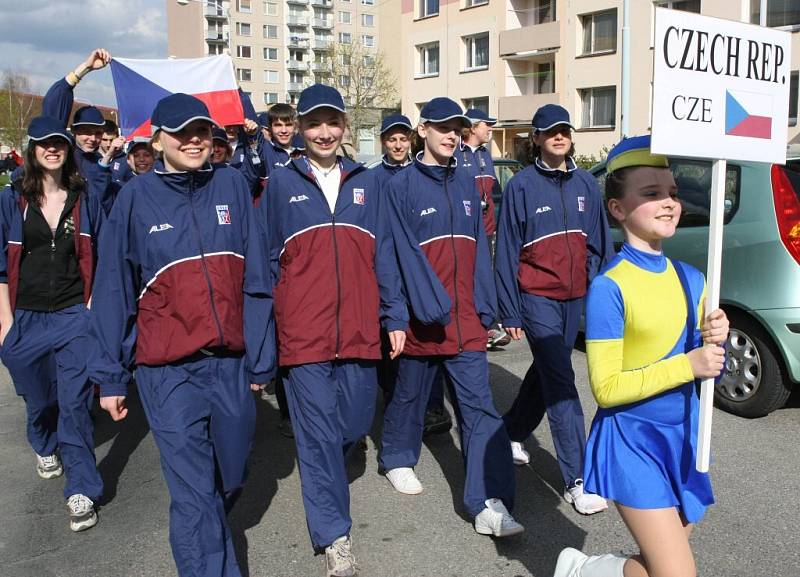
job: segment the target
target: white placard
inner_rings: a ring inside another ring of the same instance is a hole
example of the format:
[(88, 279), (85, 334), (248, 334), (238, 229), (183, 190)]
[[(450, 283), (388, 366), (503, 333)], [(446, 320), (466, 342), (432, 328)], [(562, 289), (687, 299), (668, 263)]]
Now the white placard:
[(664, 8), (656, 8), (655, 25), (652, 131), (652, 149), (655, 153), (693, 157), (785, 163), (787, 142), (791, 48), (791, 35), (787, 32)]

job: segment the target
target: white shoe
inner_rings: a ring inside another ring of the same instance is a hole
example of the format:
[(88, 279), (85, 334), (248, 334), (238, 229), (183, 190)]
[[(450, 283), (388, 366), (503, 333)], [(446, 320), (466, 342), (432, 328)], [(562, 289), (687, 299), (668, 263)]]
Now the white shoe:
[(624, 566), (627, 558), (609, 554), (598, 556), (588, 556), (573, 548), (564, 548), (558, 558), (555, 570), (554, 577), (624, 577)]
[(334, 541), (332, 544), (325, 549), (326, 561), (327, 577), (353, 577), (357, 575), (357, 566), (351, 548), (351, 540), (349, 536), (343, 536)]
[(526, 465), (530, 463), (530, 455), (524, 447), (522, 443), (513, 441), (510, 442), (512, 453), (513, 461), (515, 465)]
[(584, 515), (589, 515), (597, 513), (607, 509), (608, 507), (606, 500), (602, 497), (598, 495), (584, 492), (583, 483), (583, 479), (576, 479), (573, 485), (564, 491), (564, 498), (568, 503), (572, 504), (576, 511)]
[(401, 467), (386, 471), (385, 475), (395, 490), (402, 494), (409, 495), (417, 495), (423, 492), (423, 487), (412, 468), (408, 467)]
[(96, 525), (98, 520), (93, 501), (82, 494), (74, 494), (67, 499), (67, 504), (70, 514), (70, 529), (75, 532), (86, 530)]
[(524, 531), (524, 527), (517, 522), (511, 515), (501, 500), (496, 498), (485, 500), (486, 508), (477, 515), (474, 520), (475, 529), (477, 533), (485, 535), (492, 535), (495, 537), (505, 537), (519, 534)]
[(54, 453), (54, 454), (46, 456), (41, 456), (36, 454), (37, 465), (36, 470), (40, 478), (45, 479), (50, 479), (63, 475), (63, 467), (58, 455)]

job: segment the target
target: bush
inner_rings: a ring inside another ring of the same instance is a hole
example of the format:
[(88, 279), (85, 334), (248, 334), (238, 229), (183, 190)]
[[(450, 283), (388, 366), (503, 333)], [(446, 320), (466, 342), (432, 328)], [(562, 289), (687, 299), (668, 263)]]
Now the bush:
[(604, 146), (600, 149), (599, 156), (582, 154), (579, 154), (574, 157), (574, 161), (578, 167), (583, 169), (588, 170), (597, 164), (605, 160), (610, 149), (606, 146)]

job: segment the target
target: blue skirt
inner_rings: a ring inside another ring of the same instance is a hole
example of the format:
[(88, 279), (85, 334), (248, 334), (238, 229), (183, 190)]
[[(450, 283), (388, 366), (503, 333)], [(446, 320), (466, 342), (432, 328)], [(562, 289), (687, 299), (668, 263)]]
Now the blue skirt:
[(608, 409), (599, 409), (593, 421), (587, 443), (584, 467), (585, 489), (625, 506), (638, 509), (652, 509), (676, 507), (690, 523), (697, 523), (714, 500), (709, 474), (697, 472), (695, 467), (699, 406), (693, 382), (684, 385), (643, 401)]

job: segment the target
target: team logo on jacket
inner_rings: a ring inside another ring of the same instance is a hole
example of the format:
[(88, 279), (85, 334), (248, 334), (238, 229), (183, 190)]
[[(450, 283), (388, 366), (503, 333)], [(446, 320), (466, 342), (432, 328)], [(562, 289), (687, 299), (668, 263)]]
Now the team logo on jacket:
[(173, 226), (168, 223), (163, 223), (163, 224), (151, 226), (150, 231), (149, 229), (149, 234), (151, 234), (155, 232), (159, 232), (174, 228)]
[(535, 212), (537, 213), (535, 214), (541, 214), (546, 212), (551, 211), (551, 207), (547, 206), (541, 206), (543, 207), (538, 207)]
[(429, 208), (424, 209), (420, 212), (420, 216), (424, 216), (432, 214), (438, 211), (433, 207)]
[(581, 196), (578, 196), (577, 199), (578, 205), (578, 209), (580, 212), (584, 212), (585, 206), (585, 197)]
[(365, 194), (364, 189), (358, 188), (353, 188), (353, 200), (354, 204), (365, 205)]
[(306, 195), (302, 194), (301, 195), (291, 196), (289, 200), (290, 203), (292, 203), (304, 201), (309, 199), (310, 198)]
[(113, 170), (119, 170), (119, 167), (120, 165), (118, 161), (115, 161), (113, 165)]
[(471, 216), (472, 212), (471, 201), (467, 200), (463, 200), (463, 204), (466, 216)]
[(74, 234), (75, 230), (75, 223), (72, 214), (65, 219), (64, 226), (64, 231), (66, 235)]
[(216, 211), (219, 225), (227, 225), (231, 224), (231, 217), (228, 205), (216, 205)]

